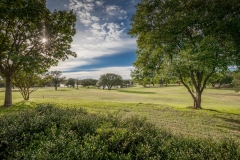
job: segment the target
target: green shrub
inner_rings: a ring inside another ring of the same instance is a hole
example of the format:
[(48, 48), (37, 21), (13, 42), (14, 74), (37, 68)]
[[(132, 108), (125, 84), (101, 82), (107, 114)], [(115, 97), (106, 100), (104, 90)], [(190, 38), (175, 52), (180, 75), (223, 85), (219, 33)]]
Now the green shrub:
[(190, 139), (174, 136), (166, 131), (157, 128), (153, 125), (149, 123), (144, 119), (137, 117), (133, 117), (124, 119), (118, 114), (109, 114), (105, 116), (101, 115), (88, 114), (85, 110), (79, 109), (61, 109), (51, 105), (39, 105), (36, 109), (30, 110), (7, 116), (0, 117), (0, 159), (89, 159), (218, 159), (228, 159), (235, 160), (240, 159), (239, 145), (230, 140), (224, 140), (221, 142), (215, 142), (210, 139)]

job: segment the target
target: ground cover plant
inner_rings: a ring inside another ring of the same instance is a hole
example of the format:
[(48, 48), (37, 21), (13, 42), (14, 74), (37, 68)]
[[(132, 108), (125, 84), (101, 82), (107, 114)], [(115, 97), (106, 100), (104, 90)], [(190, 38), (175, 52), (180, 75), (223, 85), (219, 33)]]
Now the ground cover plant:
[(99, 115), (88, 113), (84, 109), (62, 108), (52, 105), (38, 105), (34, 110), (26, 110), (10, 115), (5, 115), (0, 117), (0, 158), (3, 159), (229, 159), (236, 160), (240, 158), (239, 144), (231, 140), (224, 139), (216, 143), (210, 139), (199, 139), (187, 138), (179, 136), (175, 136), (161, 128), (157, 128), (145, 119), (134, 116), (134, 117), (125, 118), (117, 114), (111, 114)]

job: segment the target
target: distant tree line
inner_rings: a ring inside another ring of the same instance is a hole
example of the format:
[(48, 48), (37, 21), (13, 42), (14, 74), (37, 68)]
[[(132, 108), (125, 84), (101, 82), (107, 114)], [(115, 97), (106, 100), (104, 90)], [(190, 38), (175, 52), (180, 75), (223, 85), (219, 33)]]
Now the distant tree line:
[[(135, 68), (135, 70), (131, 71), (131, 76), (133, 80), (134, 83), (137, 83), (145, 87), (148, 85), (151, 86), (149, 85), (155, 86), (153, 85), (159, 84), (160, 86), (165, 85), (167, 86), (169, 84), (177, 84), (177, 82), (180, 82), (179, 78), (173, 74), (168, 73), (166, 76), (166, 74), (158, 73), (153, 74), (141, 72), (140, 70)], [(235, 88), (240, 85), (237, 85), (240, 78), (239, 76), (240, 72), (239, 70), (235, 70), (237, 71), (230, 71), (223, 73), (219, 72), (215, 73), (211, 76), (207, 82), (207, 86), (208, 85), (212, 87), (217, 87), (219, 88), (223, 86), (235, 87)], [(191, 84), (190, 79), (185, 81), (187, 82), (185, 83)]]
[[(62, 71), (51, 71), (44, 74), (29, 73), (23, 72), (19, 72), (13, 76), (13, 87), (17, 87), (25, 100), (29, 100), (30, 94), (35, 91), (40, 87), (52, 86), (56, 89), (61, 86), (70, 87), (78, 89), (79, 86), (90, 88), (91, 86), (103, 89), (107, 89), (110, 90), (114, 87), (119, 88), (129, 87), (133, 85), (133, 83), (138, 83), (146, 87), (146, 85), (153, 85), (158, 84), (163, 85), (167, 85), (170, 83), (176, 83), (178, 80), (176, 76), (170, 74), (166, 79), (166, 76), (161, 76), (161, 74), (156, 74), (149, 76), (151, 74), (142, 74), (136, 69), (130, 73), (133, 80), (125, 80), (119, 75), (111, 73), (102, 74), (99, 79), (86, 78), (81, 80), (77, 79), (71, 78), (66, 79), (66, 77), (62, 76)], [(216, 73), (209, 79), (207, 83), (212, 87), (221, 87), (222, 85), (226, 85), (234, 88), (236, 93), (240, 91), (240, 72), (239, 70), (233, 71), (225, 73), (226, 74), (220, 73)], [(0, 87), (5, 87), (5, 79), (0, 77)], [(186, 82), (190, 85), (192, 84), (190, 80)], [(192, 91), (194, 92), (193, 86)]]

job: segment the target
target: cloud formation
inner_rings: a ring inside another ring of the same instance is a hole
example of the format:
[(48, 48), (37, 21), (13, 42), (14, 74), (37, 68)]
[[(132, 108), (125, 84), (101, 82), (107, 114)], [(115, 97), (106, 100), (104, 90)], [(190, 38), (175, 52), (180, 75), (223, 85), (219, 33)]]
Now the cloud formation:
[(119, 7), (120, 6), (114, 5), (108, 5), (110, 6), (106, 6), (106, 12), (111, 16), (115, 16), (119, 19), (126, 19), (127, 18), (126, 14), (127, 16), (127, 12)]
[(91, 37), (87, 37), (87, 39), (92, 40), (98, 40), (96, 41), (102, 40), (106, 40), (108, 42), (113, 41), (120, 40), (120, 37), (123, 33), (125, 29), (126, 28), (122, 28), (122, 26), (116, 23), (110, 22), (112, 23), (105, 23), (101, 25), (97, 23), (92, 24), (91, 28), (90, 26)]
[(135, 69), (131, 66), (127, 66), (125, 67), (110, 67), (102, 68), (98, 68), (98, 70), (81, 71), (72, 73), (73, 72), (66, 72), (65, 71), (64, 76), (79, 79), (83, 79), (88, 78), (99, 79), (100, 75), (108, 73), (112, 73), (116, 74), (121, 75), (123, 79), (131, 79), (130, 74), (131, 70)]
[(93, 0), (87, 0), (84, 2), (82, 2), (78, 0), (70, 0), (69, 9), (70, 9), (74, 10), (78, 17), (81, 23), (82, 23), (86, 26), (88, 26), (92, 23), (100, 20), (99, 19), (99, 18), (95, 16), (92, 15), (91, 12), (94, 11), (94, 7)]
[[(126, 34), (127, 28), (129, 25), (129, 17), (131, 17), (132, 12), (135, 1), (133, 0), (122, 0), (117, 3), (111, 0), (69, 0), (69, 4), (63, 5), (72, 10), (77, 14), (77, 32), (73, 39), (71, 50), (77, 53), (77, 58), (70, 58), (63, 62), (59, 62), (58, 66), (53, 67), (49, 70), (60, 70), (64, 72), (64, 76), (74, 78), (94, 78), (98, 79), (101, 74), (108, 73), (115, 73), (121, 75), (125, 79), (130, 78), (130, 70), (134, 68), (131, 66), (118, 66), (114, 65), (111, 67), (101, 67), (89, 69), (85, 67), (94, 64), (101, 64), (97, 61), (103, 58), (100, 57), (108, 58), (109, 57), (113, 57), (122, 53), (130, 53), (134, 54), (134, 51), (136, 47), (136, 40), (131, 38)], [(127, 65), (131, 64), (133, 62), (128, 62)], [(129, 16), (129, 10), (131, 13)]]
[(95, 3), (99, 6), (103, 6), (103, 3), (105, 2), (101, 1), (96, 1)]

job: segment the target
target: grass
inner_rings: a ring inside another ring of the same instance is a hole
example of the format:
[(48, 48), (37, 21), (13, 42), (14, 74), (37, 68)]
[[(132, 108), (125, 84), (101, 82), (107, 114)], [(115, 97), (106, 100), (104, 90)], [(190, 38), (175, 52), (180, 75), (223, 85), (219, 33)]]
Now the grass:
[(89, 113), (82, 109), (62, 108), (54, 105), (46, 104), (43, 105), (39, 104), (35, 109), (29, 110), (25, 110), (16, 114), (0, 116), (0, 159), (45, 159), (47, 160), (62, 159), (137, 159), (142, 160), (149, 159), (163, 159), (167, 160), (182, 159), (224, 159), (239, 160), (240, 156), (240, 145), (232, 140), (222, 140), (215, 142), (210, 139), (194, 139), (190, 137), (175, 136), (163, 129), (157, 128), (152, 124), (147, 122), (145, 118), (140, 118), (136, 115), (126, 119), (118, 114), (112, 114), (98, 115)]
[[(78, 90), (70, 88), (61, 88), (57, 91), (52, 88), (41, 88), (37, 91), (31, 94), (29, 102), (23, 101), (19, 92), (13, 92), (13, 100), (14, 106), (8, 109), (1, 107), (0, 112), (3, 114), (8, 114), (28, 108), (33, 108), (40, 103), (55, 103), (63, 107), (78, 107), (85, 108), (88, 112), (101, 114), (112, 113), (120, 114), (126, 117), (134, 115), (139, 115), (147, 118), (147, 120), (161, 128), (165, 128), (175, 135), (189, 136), (195, 138), (212, 138), (216, 140), (219, 140), (223, 138), (231, 138), (239, 142), (240, 136), (240, 94), (230, 89), (214, 89), (208, 88), (204, 91), (202, 104), (203, 110), (195, 110), (186, 108), (187, 106), (191, 106), (193, 102), (188, 92), (183, 86), (153, 87), (144, 88), (140, 86), (114, 90), (103, 90), (92, 88), (81, 88)], [(3, 104), (4, 91), (0, 89), (0, 104)], [(24, 107), (18, 107), (23, 105), (24, 103)]]

